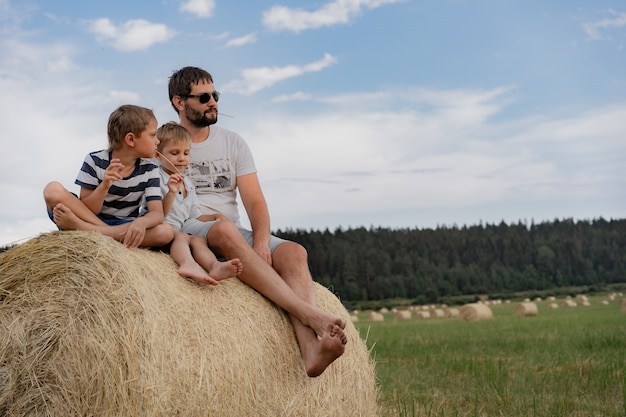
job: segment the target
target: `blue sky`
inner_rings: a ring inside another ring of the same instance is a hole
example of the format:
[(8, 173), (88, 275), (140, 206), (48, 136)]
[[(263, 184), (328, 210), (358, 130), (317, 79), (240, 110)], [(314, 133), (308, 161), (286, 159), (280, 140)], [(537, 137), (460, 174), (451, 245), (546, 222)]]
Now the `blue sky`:
[(106, 148), (106, 122), (109, 114), (121, 104), (131, 103), (153, 108), (160, 124), (177, 118), (167, 99), (167, 79), (174, 70), (190, 64), (210, 70), (222, 95), (220, 103), (220, 125), (240, 132), (251, 145), (272, 215), (273, 228), (328, 229), (366, 226), (401, 228), (549, 221), (566, 218), (580, 220), (626, 218), (626, 1), (509, 1), (323, 0), (315, 2), (258, 0), (251, 2), (188, 0), (79, 2), (58, 0), (0, 0), (0, 96), (2, 152), (0, 167), (0, 192), (7, 201), (0, 206), (0, 245), (55, 230), (45, 213), (41, 190), (48, 181), (57, 180), (76, 191), (73, 182), (86, 152)]

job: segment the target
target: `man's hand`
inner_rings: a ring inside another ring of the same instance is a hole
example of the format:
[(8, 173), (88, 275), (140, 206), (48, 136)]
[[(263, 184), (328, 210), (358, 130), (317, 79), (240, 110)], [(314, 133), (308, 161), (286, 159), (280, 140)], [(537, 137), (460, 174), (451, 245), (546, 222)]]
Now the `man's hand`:
[(272, 256), (270, 248), (268, 244), (257, 244), (256, 241), (253, 245), (254, 252), (255, 251), (261, 258), (265, 259), (268, 264), (272, 265)]

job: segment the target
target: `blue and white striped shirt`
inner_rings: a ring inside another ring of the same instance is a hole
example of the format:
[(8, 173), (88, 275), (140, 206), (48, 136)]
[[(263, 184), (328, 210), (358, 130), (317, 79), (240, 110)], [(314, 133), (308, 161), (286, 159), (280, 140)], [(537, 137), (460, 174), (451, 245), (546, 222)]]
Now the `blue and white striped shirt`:
[[(139, 217), (142, 201), (162, 200), (160, 185), (160, 179), (159, 166), (149, 159), (137, 158), (135, 170), (127, 177), (117, 181), (110, 188), (106, 196), (101, 211), (96, 215), (105, 221), (115, 219), (131, 221)], [(109, 166), (111, 158), (111, 151), (101, 150), (87, 154), (74, 184), (93, 190), (103, 181), (105, 170)]]

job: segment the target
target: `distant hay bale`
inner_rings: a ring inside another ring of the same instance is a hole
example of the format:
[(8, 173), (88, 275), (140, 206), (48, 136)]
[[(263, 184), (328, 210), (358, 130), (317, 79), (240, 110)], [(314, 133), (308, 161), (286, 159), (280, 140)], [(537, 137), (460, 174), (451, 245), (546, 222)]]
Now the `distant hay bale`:
[(395, 319), (400, 321), (409, 320), (411, 319), (411, 312), (408, 310), (400, 310), (395, 313)]
[(554, 301), (557, 299), (553, 296), (548, 296), (546, 300), (549, 301)]
[(417, 311), (415, 314), (415, 318), (418, 319), (426, 319), (430, 318), (431, 315), (429, 311)]
[(522, 302), (524, 303), (519, 303), (516, 307), (514, 311), (514, 316), (519, 317), (523, 317), (536, 316), (538, 313), (538, 309), (536, 304), (532, 302)]
[(445, 317), (457, 317), (459, 313), (459, 309), (455, 308), (451, 308), (445, 311)]
[(557, 309), (558, 307), (559, 306), (555, 303), (551, 303), (550, 305), (549, 303), (549, 308), (552, 309)]
[(373, 311), (368, 314), (368, 320), (371, 322), (382, 322), (384, 321), (384, 317), (383, 314), (378, 312)]
[(576, 299), (582, 302), (587, 301), (588, 301), (588, 297), (586, 295), (582, 294), (578, 294), (576, 297)]
[(235, 278), (223, 281), (216, 287), (204, 286), (180, 277), (170, 256), (145, 249), (127, 249), (112, 239), (90, 232), (53, 232), (39, 236), (0, 255), (0, 415), (5, 416), (238, 416), (378, 416), (373, 363), (346, 310), (331, 292), (316, 284), (317, 303), (323, 311), (345, 318), (348, 343), (345, 353), (317, 378), (307, 378), (289, 318), (281, 309)]
[(568, 299), (566, 299), (560, 302), (559, 305), (561, 307), (576, 307), (577, 305), (575, 301), (570, 298)]
[(388, 312), (390, 311), (386, 308), (384, 307), (382, 308), (378, 311), (382, 314), (390, 313)]
[(441, 309), (436, 309), (432, 311), (432, 317), (437, 318), (441, 318), (445, 317), (445, 314), (443, 310)]
[(358, 315), (352, 314), (350, 316), (351, 321), (354, 323), (359, 321), (359, 319)]
[(461, 307), (459, 311), (458, 320), (465, 322), (469, 322), (485, 320), (489, 320), (493, 318), (493, 314), (490, 308), (484, 304), (474, 303), (470, 303), (472, 304), (467, 304)]

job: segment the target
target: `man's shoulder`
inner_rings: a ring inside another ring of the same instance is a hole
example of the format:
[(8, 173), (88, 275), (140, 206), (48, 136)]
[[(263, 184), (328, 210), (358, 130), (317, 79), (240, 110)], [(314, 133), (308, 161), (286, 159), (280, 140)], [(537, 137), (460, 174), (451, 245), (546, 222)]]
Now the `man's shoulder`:
[(230, 139), (243, 140), (243, 139), (239, 133), (238, 135), (238, 133), (223, 127), (215, 125), (211, 125), (211, 134), (210, 136), (218, 137), (219, 138)]

